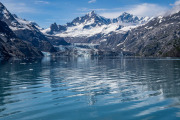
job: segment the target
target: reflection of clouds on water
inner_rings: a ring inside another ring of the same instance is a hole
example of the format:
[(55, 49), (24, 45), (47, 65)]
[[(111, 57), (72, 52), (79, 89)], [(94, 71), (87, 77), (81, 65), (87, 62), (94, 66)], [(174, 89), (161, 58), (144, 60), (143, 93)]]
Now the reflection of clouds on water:
[[(28, 61), (10, 61), (0, 65), (0, 81), (1, 79), (0, 87), (1, 95), (0, 102), (1, 106), (8, 104), (8, 102), (16, 103), (20, 103), (24, 100), (28, 101), (29, 98), (32, 101), (37, 99), (36, 105), (38, 105), (38, 99), (44, 100), (42, 104), (56, 102), (52, 104), (58, 106), (63, 105), (67, 106), (75, 103), (82, 103), (84, 106), (87, 105), (91, 107), (98, 106), (108, 106), (129, 103), (126, 107), (118, 107), (113, 111), (118, 111), (118, 112), (141, 109), (133, 116), (145, 116), (152, 113), (172, 108), (179, 108), (180, 100), (179, 98), (180, 94), (180, 60), (162, 60), (152, 59), (130, 58), (85, 58), (81, 57), (77, 58), (67, 58), (65, 57), (55, 58), (46, 57), (40, 60)], [(0, 111), (6, 111), (7, 107), (0, 107)], [(16, 96), (16, 101), (10, 101)], [(26, 103), (25, 106), (30, 106), (30, 103)], [(178, 118), (180, 116), (178, 112), (177, 114)], [(93, 112), (92, 115), (97, 113)], [(27, 64), (20, 64), (25, 63)]]
[[(80, 93), (84, 95), (89, 96), (89, 101), (98, 96), (102, 96), (108, 94), (112, 94), (111, 97), (104, 96), (102, 100), (108, 98), (110, 105), (113, 101), (115, 103), (136, 100), (145, 99), (151, 96), (160, 96), (158, 93), (162, 86), (155, 87), (161, 83), (161, 79), (166, 80), (167, 75), (165, 75), (164, 71), (159, 71), (156, 73), (154, 68), (154, 61), (150, 60), (142, 61), (144, 60), (124, 59), (116, 59), (110, 60), (112, 59), (102, 60), (96, 59), (92, 60), (80, 58), (73, 60), (73, 63), (69, 63), (67, 60), (67, 66), (60, 67), (53, 70), (52, 75), (47, 74), (53, 78), (60, 78), (51, 81), (54, 87), (58, 85), (59, 80), (65, 84), (66, 88), (71, 94), (75, 94), (79, 95)], [(161, 67), (162, 65), (158, 63), (156, 67)], [(113, 98), (120, 98), (116, 100), (110, 100)], [(149, 90), (151, 92), (145, 92)], [(169, 66), (169, 64), (164, 63)], [(90, 101), (91, 104), (94, 103)], [(162, 92), (161, 94), (163, 94), (163, 90)], [(98, 99), (101, 100), (101, 98)]]
[[(62, 73), (67, 75), (66, 79), (67, 83), (66, 84), (68, 87), (68, 91), (78, 92), (82, 93), (88, 97), (89, 102), (90, 106), (99, 101), (104, 102), (103, 104), (114, 104), (123, 102), (134, 101), (144, 101), (135, 105), (126, 109), (139, 108), (159, 103), (161, 103), (165, 100), (164, 96), (168, 98), (179, 96), (180, 91), (177, 83), (179, 83), (179, 71), (177, 71), (180, 66), (178, 61), (167, 61), (160, 63), (158, 61), (150, 60), (145, 61), (141, 60), (121, 59), (122, 60), (113, 60), (113, 62), (109, 64), (110, 60), (106, 63), (102, 63), (105, 61), (94, 61), (93, 66), (91, 62), (91, 67), (87, 68), (74, 69), (70, 70), (63, 70), (67, 73)], [(166, 105), (162, 106), (150, 108), (137, 114), (137, 116), (141, 116), (153, 113), (162, 110), (166, 109), (167, 107)], [(76, 64), (88, 64), (82, 62)], [(174, 65), (177, 67), (174, 69)], [(101, 95), (103, 97), (97, 97)]]

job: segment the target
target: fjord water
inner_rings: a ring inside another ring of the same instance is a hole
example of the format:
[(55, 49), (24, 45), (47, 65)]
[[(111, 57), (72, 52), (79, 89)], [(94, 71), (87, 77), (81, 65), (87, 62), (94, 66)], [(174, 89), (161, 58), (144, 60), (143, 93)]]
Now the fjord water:
[(45, 57), (47, 58), (32, 60), (17, 60), (1, 61), (0, 66), (0, 119), (3, 120), (124, 120), (128, 119), (147, 120), (171, 120), (180, 119), (180, 59), (164, 58), (159, 59), (157, 58), (80, 58), (68, 58), (64, 57), (56, 58)]

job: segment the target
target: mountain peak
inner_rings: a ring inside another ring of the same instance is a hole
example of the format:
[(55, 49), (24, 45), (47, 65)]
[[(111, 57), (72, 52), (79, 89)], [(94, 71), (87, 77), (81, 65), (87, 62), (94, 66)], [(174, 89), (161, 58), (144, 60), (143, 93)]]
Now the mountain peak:
[(124, 12), (118, 17), (129, 17), (127, 16), (132, 17), (135, 16), (131, 14), (126, 12)]
[(57, 26), (57, 23), (55, 22), (51, 25), (53, 25)]
[[(14, 26), (16, 24), (17, 26), (18, 23), (16, 19), (14, 17), (7, 9), (0, 1), (0, 20), (6, 22), (6, 24), (8, 24), (10, 26)], [(13, 23), (13, 24), (12, 25), (12, 23)]]
[(56, 21), (55, 23), (50, 26), (50, 27), (53, 31), (57, 31), (58, 29), (58, 25), (57, 27)]
[(133, 24), (141, 23), (141, 21), (143, 18), (144, 17), (139, 18), (138, 16), (133, 16), (135, 15), (125, 12), (123, 12), (119, 17), (114, 20), (116, 23), (118, 21), (120, 23), (132, 23), (130, 24), (134, 23)]
[(96, 13), (94, 10), (90, 12), (87, 14), (90, 16), (96, 15)]
[(19, 17), (15, 14), (13, 14), (11, 15), (15, 18), (17, 18)]
[(6, 7), (0, 2), (0, 14), (4, 15), (5, 14), (9, 14), (9, 13)]
[(0, 2), (0, 8), (1, 14), (4, 14), (4, 11), (7, 11), (6, 7)]
[(4, 6), (0, 1), (0, 7), (4, 7)]
[(130, 13), (124, 12), (123, 11), (122, 15), (130, 15)]

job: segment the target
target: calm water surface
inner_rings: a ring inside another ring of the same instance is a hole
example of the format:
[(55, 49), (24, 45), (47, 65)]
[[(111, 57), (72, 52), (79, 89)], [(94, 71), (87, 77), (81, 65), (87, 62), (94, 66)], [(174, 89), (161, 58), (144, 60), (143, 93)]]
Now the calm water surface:
[(164, 59), (142, 58), (47, 58), (49, 57), (38, 60), (24, 60), (22, 61), (18, 60), (0, 61), (0, 120), (124, 120), (128, 119), (147, 120), (176, 120), (180, 119), (180, 59), (162, 58)]

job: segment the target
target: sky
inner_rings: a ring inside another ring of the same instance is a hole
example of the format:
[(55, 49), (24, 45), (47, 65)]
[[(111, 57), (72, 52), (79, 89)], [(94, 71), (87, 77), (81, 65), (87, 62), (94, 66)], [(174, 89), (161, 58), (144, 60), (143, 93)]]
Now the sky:
[(101, 15), (108, 18), (113, 18), (117, 17), (123, 12), (128, 12), (135, 15), (140, 16), (157, 16), (162, 14), (170, 9), (176, 4), (180, 4), (180, 0), (1, 0), (1, 1), (7, 8), (11, 13), (18, 15), (18, 17), (24, 18), (28, 20), (33, 21), (40, 25), (40, 27), (44, 28), (48, 28), (51, 24), (55, 22), (62, 25), (72, 21), (74, 18), (82, 16), (89, 12), (93, 10), (95, 10), (97, 14)]

